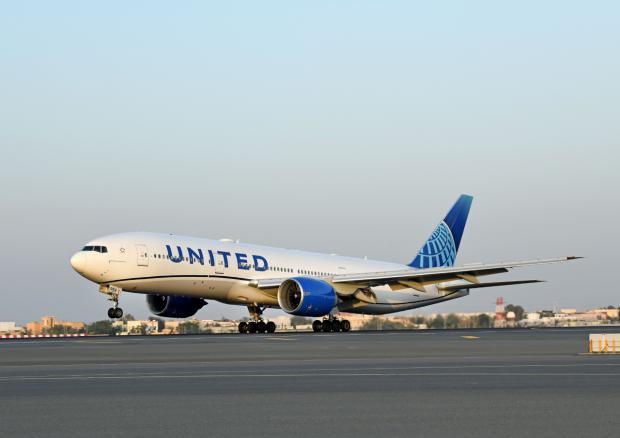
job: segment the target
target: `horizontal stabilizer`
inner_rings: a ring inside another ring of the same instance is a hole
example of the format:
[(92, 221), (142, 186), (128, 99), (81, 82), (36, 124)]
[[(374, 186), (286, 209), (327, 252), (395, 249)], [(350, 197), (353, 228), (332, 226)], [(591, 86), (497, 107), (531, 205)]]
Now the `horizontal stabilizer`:
[(545, 282), (542, 280), (516, 280), (514, 281), (505, 281), (482, 283), (473, 284), (457, 285), (453, 285), (440, 288), (447, 291), (454, 291), (462, 289), (470, 289), (479, 288), (494, 287), (524, 284)]

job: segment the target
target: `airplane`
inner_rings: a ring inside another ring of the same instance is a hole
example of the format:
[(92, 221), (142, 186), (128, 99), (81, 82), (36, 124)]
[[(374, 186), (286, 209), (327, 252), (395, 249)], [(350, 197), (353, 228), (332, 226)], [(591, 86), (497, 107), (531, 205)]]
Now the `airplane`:
[(482, 277), (504, 273), (514, 268), (574, 260), (582, 257), (570, 257), (456, 266), (455, 262), (473, 199), (470, 195), (461, 195), (409, 264), (401, 264), (240, 243), (230, 239), (214, 240), (161, 233), (133, 232), (110, 235), (92, 240), (71, 257), (70, 264), (80, 275), (99, 285), (99, 290), (115, 304), (107, 310), (109, 319), (122, 318), (123, 312), (119, 305), (121, 291), (145, 294), (148, 307), (153, 314), (162, 317), (182, 318), (191, 317), (207, 304), (207, 298), (229, 304), (247, 306), (251, 319), (238, 324), (239, 333), (275, 333), (276, 323), (262, 319), (266, 308), (278, 308), (292, 315), (320, 318), (312, 321), (313, 332), (348, 332), (351, 326), (349, 320), (339, 318), (339, 312), (376, 315), (413, 309), (467, 296), (472, 289), (536, 283), (541, 280), (480, 281)]

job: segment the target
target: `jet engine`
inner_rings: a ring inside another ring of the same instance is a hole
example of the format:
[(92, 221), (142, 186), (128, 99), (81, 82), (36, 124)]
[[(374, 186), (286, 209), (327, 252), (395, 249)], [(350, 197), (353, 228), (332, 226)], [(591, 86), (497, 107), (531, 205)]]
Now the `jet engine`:
[(284, 281), (279, 287), (277, 296), (280, 307), (286, 312), (290, 314), (302, 316), (322, 316), (328, 314), (337, 303), (337, 296), (332, 286), (328, 283), (319, 279), (304, 277), (294, 277)]
[(146, 297), (148, 306), (151, 312), (157, 316), (179, 318), (184, 318), (192, 316), (207, 303), (203, 299), (197, 298), (178, 296), (168, 296), (151, 294)]

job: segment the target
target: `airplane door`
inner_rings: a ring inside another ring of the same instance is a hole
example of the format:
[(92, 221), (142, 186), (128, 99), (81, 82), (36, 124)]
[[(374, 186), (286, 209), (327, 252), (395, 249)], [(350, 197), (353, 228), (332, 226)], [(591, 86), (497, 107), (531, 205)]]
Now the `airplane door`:
[(147, 246), (142, 244), (137, 244), (136, 246), (137, 258), (137, 265), (140, 266), (148, 266), (149, 264), (149, 258), (148, 253)]
[(215, 273), (218, 274), (223, 274), (224, 272), (224, 256), (223, 256), (220, 254), (217, 255), (215, 262)]

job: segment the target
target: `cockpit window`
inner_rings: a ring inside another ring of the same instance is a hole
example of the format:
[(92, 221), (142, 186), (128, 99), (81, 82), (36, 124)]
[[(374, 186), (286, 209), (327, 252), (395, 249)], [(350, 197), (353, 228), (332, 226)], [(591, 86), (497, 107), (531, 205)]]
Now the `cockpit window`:
[(81, 250), (84, 251), (92, 251), (102, 253), (107, 253), (108, 251), (106, 246), (86, 246)]

